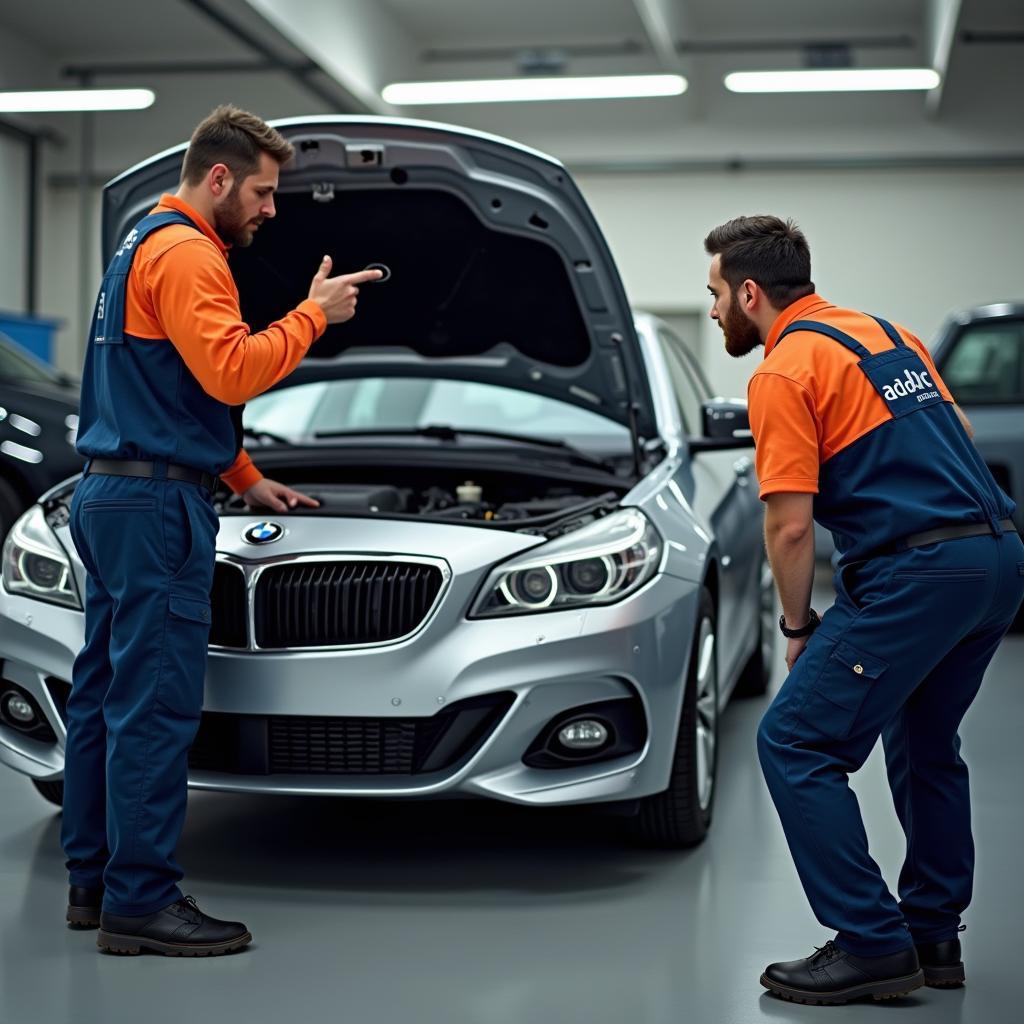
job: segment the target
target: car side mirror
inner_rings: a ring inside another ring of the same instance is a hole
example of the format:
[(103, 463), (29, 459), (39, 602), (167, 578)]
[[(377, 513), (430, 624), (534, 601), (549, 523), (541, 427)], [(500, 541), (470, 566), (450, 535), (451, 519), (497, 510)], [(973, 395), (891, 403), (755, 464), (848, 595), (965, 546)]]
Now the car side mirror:
[(691, 452), (745, 448), (753, 447), (754, 442), (750, 426), (747, 403), (743, 400), (717, 397), (702, 403), (703, 436), (688, 439)]

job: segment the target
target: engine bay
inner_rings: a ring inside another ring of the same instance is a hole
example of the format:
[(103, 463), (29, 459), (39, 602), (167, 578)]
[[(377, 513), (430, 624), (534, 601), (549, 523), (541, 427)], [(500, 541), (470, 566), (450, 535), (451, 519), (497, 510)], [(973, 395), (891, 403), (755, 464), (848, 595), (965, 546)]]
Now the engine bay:
[[(289, 486), (318, 501), (318, 508), (297, 507), (288, 514), (358, 516), (411, 517), (497, 526), (516, 527), (536, 522), (547, 522), (573, 512), (600, 508), (617, 503), (618, 495), (612, 491), (562, 484), (547, 485), (537, 480), (488, 480), (485, 473), (482, 478), (456, 478), (434, 482), (380, 483), (294, 479), (287, 482)], [(240, 496), (221, 492), (214, 501), (220, 515), (251, 515), (253, 511)]]

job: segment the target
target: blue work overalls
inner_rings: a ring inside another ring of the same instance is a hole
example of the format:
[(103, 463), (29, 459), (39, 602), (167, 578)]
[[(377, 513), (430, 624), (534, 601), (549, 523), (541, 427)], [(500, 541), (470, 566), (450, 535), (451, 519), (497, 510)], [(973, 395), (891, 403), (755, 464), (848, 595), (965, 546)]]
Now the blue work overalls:
[(166, 479), (169, 462), (217, 474), (233, 462), (238, 449), (229, 407), (205, 394), (170, 340), (139, 339), (124, 333), (126, 282), (136, 251), (149, 234), (174, 223), (196, 227), (185, 215), (176, 212), (147, 215), (129, 234), (107, 268), (94, 314), (83, 377), (78, 452), (91, 459), (149, 460), (157, 465), (153, 479), (87, 473), (74, 492), (71, 519), (72, 536), (88, 574), (85, 604), (85, 645), (75, 662), (68, 711), (62, 838), (72, 885), (105, 889), (103, 910), (120, 915), (146, 915), (181, 898), (174, 852), (184, 821), (187, 792), (187, 754), (200, 722), (210, 617), (210, 596), (218, 522), (209, 491), (196, 484)]
[[(808, 899), (820, 923), (837, 931), (837, 944), (857, 956), (885, 955), (918, 943), (953, 939), (971, 895), (974, 863), (967, 768), (960, 756), (959, 724), (981, 685), (982, 675), (1024, 596), (1024, 548), (1018, 535), (999, 526), (1016, 507), (995, 483), (948, 402), (944, 401), (922, 361), (891, 325), (879, 320), (895, 347), (873, 355), (857, 341), (828, 324), (799, 320), (781, 334), (814, 330), (856, 353), (868, 382), (886, 402), (892, 417), (821, 465), (814, 517), (832, 531), (842, 557), (835, 578), (836, 598), (763, 719), (757, 736), (760, 760)], [(880, 735), (883, 739), (889, 783), (908, 845), (896, 903), (872, 858), (856, 800), (847, 776), (861, 767)], [(993, 533), (900, 550), (899, 539), (924, 530), (967, 522), (988, 523)]]

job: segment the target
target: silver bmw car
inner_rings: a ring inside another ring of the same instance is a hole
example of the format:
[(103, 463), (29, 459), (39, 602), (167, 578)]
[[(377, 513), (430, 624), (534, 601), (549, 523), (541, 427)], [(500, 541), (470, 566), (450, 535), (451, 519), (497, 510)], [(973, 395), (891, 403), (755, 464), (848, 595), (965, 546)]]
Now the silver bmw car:
[[(268, 517), (225, 492), (217, 496), (220, 519), (203, 717), (190, 757), (190, 786), (224, 791), (407, 798), (478, 797), (529, 805), (606, 804), (646, 840), (679, 847), (701, 841), (710, 825), (715, 792), (718, 719), (733, 691), (765, 692), (774, 634), (772, 586), (764, 555), (745, 404), (714, 397), (688, 348), (658, 319), (631, 311), (606, 243), (573, 180), (556, 160), (505, 140), (434, 123), (324, 116), (278, 123), (297, 153), (282, 170), (276, 216), (231, 260), (247, 321), (262, 326), (303, 298), (310, 269), (328, 251), (339, 269), (382, 263), (387, 279), (363, 289), (356, 320), (330, 328), (298, 370), (245, 409), (245, 441), (263, 471), (320, 499), (319, 508)], [(83, 571), (67, 527), (73, 478), (47, 493), (14, 525), (4, 545), (0, 597), (0, 761), (26, 776), (53, 803), (62, 801), (64, 713), (75, 656), (83, 640)], [(162, 192), (176, 188), (184, 145), (126, 171), (104, 190), (103, 244), (106, 255)]]

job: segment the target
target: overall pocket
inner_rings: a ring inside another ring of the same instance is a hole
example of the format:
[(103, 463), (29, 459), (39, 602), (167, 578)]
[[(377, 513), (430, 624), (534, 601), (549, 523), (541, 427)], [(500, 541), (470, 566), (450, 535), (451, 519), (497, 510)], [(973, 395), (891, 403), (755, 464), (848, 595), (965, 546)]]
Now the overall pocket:
[(183, 584), (188, 588), (194, 579), (210, 576), (215, 555), (215, 545), (217, 530), (217, 515), (209, 508), (203, 508), (202, 499), (184, 488), (179, 489), (177, 499), (168, 494), (167, 506), (174, 500), (177, 504), (177, 516), (164, 515), (165, 549), (168, 561), (167, 568), (172, 585)]
[(988, 571), (984, 569), (958, 568), (938, 568), (936, 569), (916, 569), (898, 570), (893, 573), (893, 578), (899, 580), (911, 580), (924, 582), (941, 583), (945, 582), (954, 583), (959, 583), (985, 580), (988, 575)]
[(887, 662), (858, 650), (846, 641), (838, 641), (809, 692), (798, 713), (798, 717), (826, 737), (841, 740), (849, 736), (861, 707), (872, 685), (888, 668)]
[(171, 593), (168, 600), (164, 661), (157, 696), (160, 703), (181, 717), (198, 719), (202, 709), (207, 649), (211, 618), (210, 602)]
[(156, 502), (152, 499), (145, 498), (141, 499), (87, 499), (82, 505), (83, 512), (110, 512), (133, 511), (151, 511), (156, 509)]

